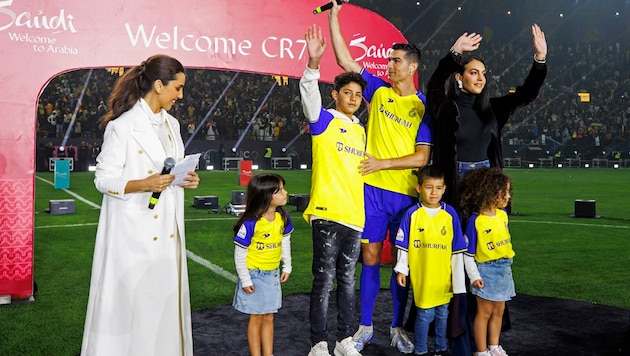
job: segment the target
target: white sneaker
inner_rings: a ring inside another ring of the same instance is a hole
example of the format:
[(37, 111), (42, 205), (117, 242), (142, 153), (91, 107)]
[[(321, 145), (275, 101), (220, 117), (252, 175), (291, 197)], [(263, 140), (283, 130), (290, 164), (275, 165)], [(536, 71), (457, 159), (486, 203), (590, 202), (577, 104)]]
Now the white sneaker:
[(503, 349), (501, 345), (498, 346), (498, 347), (492, 350), (489, 350), (490, 354), (493, 356), (508, 356), (507, 352)]
[(357, 331), (352, 338), (355, 343), (355, 349), (360, 352), (364, 347), (367, 344), (371, 343), (374, 337), (373, 329), (373, 325), (367, 326), (363, 325), (359, 325), (359, 327)]
[(493, 356), (491, 352), (487, 350), (483, 352), (476, 352), (475, 355), (478, 356)]
[(356, 350), (355, 345), (356, 344), (352, 337), (348, 337), (340, 341), (342, 342), (337, 341), (334, 351), (334, 356), (361, 356), (361, 354)]
[(315, 345), (311, 348), (309, 353), (308, 356), (331, 356), (329, 352), (328, 345), (329, 344), (325, 341), (321, 341)]
[(409, 338), (405, 330), (401, 327), (394, 328), (390, 328), (391, 346), (397, 347), (398, 350), (402, 353), (408, 354), (414, 352), (414, 344)]

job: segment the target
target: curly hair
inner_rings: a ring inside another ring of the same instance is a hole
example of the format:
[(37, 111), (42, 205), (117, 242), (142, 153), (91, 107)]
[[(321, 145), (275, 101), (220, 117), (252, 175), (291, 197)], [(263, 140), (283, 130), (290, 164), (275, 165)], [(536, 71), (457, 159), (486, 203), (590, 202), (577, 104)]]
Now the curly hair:
[(511, 178), (497, 168), (489, 168), (483, 167), (471, 171), (464, 176), (460, 197), (460, 207), (464, 215), (468, 217), (483, 210), (495, 208), (506, 193), (511, 192)]

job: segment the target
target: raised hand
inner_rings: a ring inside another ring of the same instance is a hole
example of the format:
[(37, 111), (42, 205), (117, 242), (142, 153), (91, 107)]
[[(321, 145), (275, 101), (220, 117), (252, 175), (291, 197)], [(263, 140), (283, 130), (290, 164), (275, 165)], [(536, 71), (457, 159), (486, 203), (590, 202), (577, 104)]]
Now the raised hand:
[(544, 32), (541, 29), (537, 24), (532, 24), (532, 32), (533, 42), (535, 53), (535, 58), (538, 60), (545, 60), (547, 55), (547, 45)]
[(327, 41), (322, 34), (321, 27), (315, 25), (311, 25), (308, 29), (305, 35), (306, 44), (309, 56), (309, 62), (308, 64), (309, 68), (316, 69), (318, 68), (320, 60), (324, 53), (327, 45)]
[(475, 33), (470, 33), (470, 35), (466, 32), (460, 36), (456, 41), (452, 47), (451, 50), (458, 53), (468, 52), (473, 51), (478, 49), (482, 40), (482, 35)]

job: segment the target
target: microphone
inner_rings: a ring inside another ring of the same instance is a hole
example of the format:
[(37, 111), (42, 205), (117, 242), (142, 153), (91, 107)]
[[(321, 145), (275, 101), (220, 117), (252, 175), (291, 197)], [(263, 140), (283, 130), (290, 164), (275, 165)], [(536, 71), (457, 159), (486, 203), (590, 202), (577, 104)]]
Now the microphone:
[[(167, 157), (164, 162), (164, 166), (162, 171), (161, 173), (162, 175), (167, 174), (169, 174), (171, 170), (175, 165), (175, 160), (171, 157)], [(149, 209), (153, 209), (158, 202), (161, 192), (153, 192), (153, 193), (149, 201), (149, 205), (148, 207)]]
[[(332, 8), (333, 7), (333, 3), (331, 2), (317, 8), (313, 10), (313, 14), (318, 14), (328, 10)], [(348, 0), (336, 0), (338, 5), (342, 5), (343, 3), (347, 3), (350, 1)]]

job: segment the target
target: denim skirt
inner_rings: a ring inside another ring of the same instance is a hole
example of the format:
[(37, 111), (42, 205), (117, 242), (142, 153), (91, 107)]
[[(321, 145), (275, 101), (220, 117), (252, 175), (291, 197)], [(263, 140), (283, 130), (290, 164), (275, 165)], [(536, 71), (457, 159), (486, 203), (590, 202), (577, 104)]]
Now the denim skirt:
[(282, 295), (280, 283), (280, 274), (279, 269), (271, 270), (254, 270), (250, 269), (249, 271), (255, 290), (252, 294), (248, 294), (243, 291), (240, 279), (238, 280), (232, 306), (237, 310), (246, 314), (263, 314), (276, 313), (282, 305)]
[(479, 289), (471, 286), (472, 294), (484, 299), (491, 301), (508, 301), (516, 295), (515, 290), (511, 267), (512, 263), (512, 259), (502, 258), (500, 259), (486, 262), (478, 264), (478, 269), (481, 277), (484, 282), (484, 287)]

